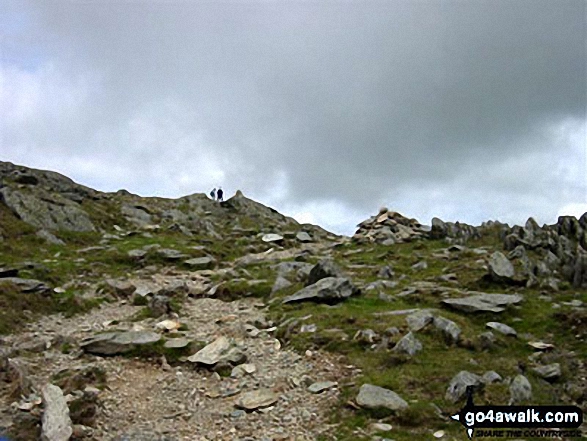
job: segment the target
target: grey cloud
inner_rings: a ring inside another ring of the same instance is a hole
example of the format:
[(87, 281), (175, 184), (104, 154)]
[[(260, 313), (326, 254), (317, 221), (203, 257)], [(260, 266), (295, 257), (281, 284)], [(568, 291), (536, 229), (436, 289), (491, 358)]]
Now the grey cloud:
[[(181, 171), (188, 173), (206, 152), (215, 156), (228, 184), (243, 186), (254, 194), (268, 194), (282, 172), (287, 176), (288, 188), (284, 203), (298, 205), (317, 200), (337, 200), (359, 213), (375, 209), (379, 203), (401, 203), (400, 196), (418, 188), (442, 188), (444, 192), (459, 194), (460, 185), (477, 187), (482, 194), (510, 194), (510, 206), (539, 191), (549, 197), (528, 207), (538, 210), (560, 201), (564, 189), (553, 170), (544, 171), (552, 178), (541, 182), (520, 158), (527, 154), (563, 150), (548, 134), (549, 127), (571, 120), (586, 121), (586, 2), (561, 0), (475, 1), (274, 3), (268, 2), (74, 2), (70, 1), (7, 3), (6, 11), (23, 19), (21, 27), (13, 27), (10, 42), (2, 41), (3, 59), (32, 71), (31, 60), (51, 62), (57, 71), (88, 91), (72, 119), (59, 113), (13, 128), (3, 137), (6, 148), (21, 143), (36, 152), (51, 148), (54, 155), (73, 150), (79, 155), (98, 155), (104, 164), (117, 157), (155, 176)], [(129, 147), (141, 137), (133, 133), (130, 122), (142, 118), (154, 127), (153, 141), (136, 152)], [(495, 175), (508, 160), (520, 163), (518, 176)], [(579, 174), (570, 200), (583, 192), (586, 184)], [(486, 214), (502, 208), (494, 197), (485, 208)], [(458, 174), (481, 176), (465, 183)], [(580, 162), (585, 153), (566, 149)], [(58, 109), (68, 107), (56, 97)]]

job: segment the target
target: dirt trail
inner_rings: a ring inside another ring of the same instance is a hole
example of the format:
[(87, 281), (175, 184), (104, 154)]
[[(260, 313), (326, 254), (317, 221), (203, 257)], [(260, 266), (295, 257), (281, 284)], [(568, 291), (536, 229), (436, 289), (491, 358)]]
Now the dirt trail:
[[(244, 349), (248, 363), (254, 364), (256, 371), (238, 378), (222, 377), (207, 369), (185, 362), (170, 366), (161, 359), (126, 358), (122, 356), (105, 357), (82, 354), (80, 350), (69, 355), (48, 346), (57, 335), (78, 342), (96, 332), (111, 329), (155, 330), (155, 319), (133, 322), (129, 319), (142, 308), (121, 303), (106, 304), (86, 314), (68, 318), (49, 316), (27, 326), (25, 333), (5, 337), (3, 346), (17, 350), (11, 357), (26, 367), (31, 380), (38, 389), (61, 369), (95, 365), (104, 368), (107, 374), (107, 387), (99, 393), (100, 409), (91, 439), (100, 440), (150, 441), (173, 440), (313, 440), (328, 429), (327, 414), (338, 399), (339, 390), (335, 386), (316, 395), (306, 390), (309, 382), (330, 380), (344, 383), (351, 380), (353, 369), (331, 354), (317, 353), (301, 355), (282, 347), (270, 332), (262, 330), (265, 319), (259, 300), (245, 299), (228, 302), (207, 298), (187, 299), (179, 319), (187, 325), (186, 338), (210, 342), (221, 335), (231, 338)], [(235, 407), (235, 400), (244, 392), (267, 388), (277, 394), (278, 400), (272, 407), (247, 413)], [(0, 395), (0, 417), (5, 421), (15, 415), (8, 410), (12, 401), (3, 390)], [(255, 322), (261, 330), (251, 327)]]

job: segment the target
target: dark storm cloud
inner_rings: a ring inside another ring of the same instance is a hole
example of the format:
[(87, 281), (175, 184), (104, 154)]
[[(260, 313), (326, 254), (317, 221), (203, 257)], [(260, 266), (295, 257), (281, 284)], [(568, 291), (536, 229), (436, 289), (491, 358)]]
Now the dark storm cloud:
[[(585, 160), (580, 151), (552, 141), (552, 128), (570, 121), (585, 123), (586, 99), (585, 1), (474, 1), (427, 1), (295, 3), (252, 2), (70, 1), (11, 3), (7, 9), (14, 24), (2, 42), (2, 63), (35, 72), (34, 65), (51, 64), (47, 82), (56, 78), (80, 91), (68, 102), (54, 95), (58, 108), (5, 129), (4, 145), (26, 145), (33, 153), (45, 149), (56, 155), (68, 153), (102, 157), (105, 164), (117, 157), (146, 171), (161, 168), (156, 176), (191, 170), (200, 156), (212, 155), (224, 181), (245, 187), (254, 194), (269, 194), (282, 176), (282, 204), (298, 205), (318, 200), (335, 200), (355, 211), (373, 211), (378, 202), (398, 203), (415, 188), (442, 189), (437, 201), (450, 199), (476, 185), (484, 195), (507, 194), (519, 206), (518, 194), (547, 193), (547, 201), (530, 206), (535, 210), (561, 200), (560, 173), (554, 171), (540, 184), (533, 171), (537, 166), (519, 158), (542, 160), (555, 149), (576, 155), (572, 161)], [(510, 177), (498, 172), (508, 160), (527, 165)], [(585, 188), (584, 177), (566, 203), (574, 202)], [(161, 164), (161, 151), (165, 150), (169, 165)], [(63, 117), (69, 107), (76, 117)], [(490, 198), (488, 210), (499, 203)]]

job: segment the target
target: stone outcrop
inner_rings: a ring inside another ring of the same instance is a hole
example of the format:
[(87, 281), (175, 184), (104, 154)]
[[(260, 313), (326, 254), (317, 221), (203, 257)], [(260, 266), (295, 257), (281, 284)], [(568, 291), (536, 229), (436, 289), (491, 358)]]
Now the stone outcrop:
[(415, 219), (409, 219), (396, 212), (390, 212), (386, 208), (382, 208), (377, 215), (370, 218), (358, 224), (358, 229), (354, 235), (352, 240), (374, 242), (389, 245), (421, 239), (426, 237), (428, 233), (428, 229), (423, 226)]
[(360, 291), (349, 279), (345, 278), (328, 277), (318, 281), (317, 283), (308, 286), (290, 296), (283, 299), (282, 304), (304, 301), (314, 301), (324, 303), (336, 303), (344, 300), (354, 295), (358, 295)]
[(76, 203), (58, 194), (52, 194), (42, 189), (36, 189), (34, 192), (28, 189), (14, 189), (9, 187), (5, 187), (0, 190), (0, 201), (9, 207), (18, 218), (27, 223), (40, 229), (52, 231), (59, 230), (82, 232), (94, 231), (95, 228), (88, 214)]
[(356, 401), (359, 406), (369, 409), (385, 408), (394, 411), (399, 411), (407, 408), (409, 404), (396, 393), (388, 389), (369, 384), (363, 384), (360, 389), (359, 393), (356, 398)]

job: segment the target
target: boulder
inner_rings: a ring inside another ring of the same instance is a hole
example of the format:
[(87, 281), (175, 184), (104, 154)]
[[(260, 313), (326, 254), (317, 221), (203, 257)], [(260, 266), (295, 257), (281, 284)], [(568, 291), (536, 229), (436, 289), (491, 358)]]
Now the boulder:
[(221, 336), (205, 347), (188, 358), (188, 361), (205, 365), (210, 366), (225, 362), (233, 365), (241, 363), (247, 358), (239, 348), (225, 336)]
[(317, 263), (310, 271), (306, 285), (310, 285), (314, 284), (320, 280), (329, 277), (343, 277), (344, 275), (342, 271), (339, 266), (335, 264), (332, 260), (328, 259), (324, 259)]
[(44, 405), (44, 409), (42, 419), (42, 426), (41, 441), (65, 441), (69, 440), (73, 432), (71, 419), (69, 413), (69, 409), (65, 398), (62, 391), (59, 387), (52, 384), (47, 384), (42, 390), (42, 394)]
[(338, 277), (328, 277), (320, 280), (316, 283), (306, 287), (290, 296), (283, 299), (282, 304), (303, 301), (313, 301), (327, 303), (336, 303), (344, 300), (353, 295), (358, 295), (360, 291), (349, 279)]
[(157, 333), (149, 331), (116, 331), (99, 334), (81, 341), (80, 346), (85, 352), (97, 355), (112, 355), (123, 354), (132, 350), (140, 346), (155, 344), (161, 339), (161, 335)]
[(392, 351), (406, 354), (410, 356), (413, 356), (422, 349), (422, 343), (416, 338), (414, 334), (410, 331), (410, 332), (400, 339), (393, 349)]
[(158, 294), (153, 296), (149, 299), (149, 304), (148, 304), (150, 312), (153, 317), (159, 317), (167, 315), (171, 313), (171, 303), (169, 297), (162, 295)]
[(489, 275), (493, 281), (502, 283), (503, 282), (512, 282), (515, 274), (514, 266), (512, 264), (503, 253), (497, 251), (492, 254), (489, 261), (488, 267)]
[(520, 294), (501, 294), (473, 293), (475, 294), (462, 298), (443, 299), (441, 303), (447, 305), (451, 308), (465, 312), (503, 312), (506, 306), (519, 303), (524, 299)]
[(509, 388), (510, 392), (510, 405), (529, 401), (532, 399), (532, 387), (530, 383), (527, 378), (523, 375), (519, 374), (514, 378), (510, 384)]
[(146, 208), (141, 206), (135, 206), (128, 204), (123, 204), (121, 207), (121, 214), (129, 221), (140, 227), (144, 227), (153, 224), (152, 216), (148, 212)]
[(458, 342), (461, 332), (462, 332), (459, 326), (454, 322), (446, 318), (439, 316), (434, 317), (433, 323), (436, 328), (440, 330), (446, 335), (454, 342)]
[(312, 237), (306, 232), (302, 231), (296, 234), (296, 239), (301, 242), (304, 243), (312, 242), (313, 241)]
[(105, 282), (106, 286), (112, 290), (116, 296), (127, 298), (131, 296), (134, 292), (136, 288), (132, 283), (126, 280), (106, 279)]
[(482, 378), (478, 375), (471, 373), (467, 371), (460, 371), (451, 381), (445, 395), (446, 399), (454, 403), (458, 401), (464, 397), (468, 386), (479, 387), (483, 384)]
[(363, 384), (360, 389), (356, 399), (357, 404), (362, 407), (370, 409), (385, 408), (393, 411), (397, 411), (405, 409), (408, 407), (408, 403), (404, 400), (396, 393), (388, 389), (369, 384)]
[(282, 235), (277, 234), (273, 233), (269, 233), (262, 236), (262, 240), (263, 242), (272, 243), (279, 243), (283, 242), (284, 238)]
[(411, 314), (406, 317), (406, 321), (410, 330), (413, 331), (418, 331), (422, 329), (434, 321), (434, 315), (428, 310), (420, 310)]
[(488, 322), (486, 323), (486, 327), (487, 327), (501, 333), (503, 335), (516, 337), (517, 336), (517, 332), (511, 327), (502, 323), (498, 322), (495, 322), (491, 321), (493, 322)]
[(312, 384), (308, 387), (308, 391), (311, 393), (316, 394), (320, 393), (326, 390), (337, 386), (337, 383), (332, 381), (324, 381), (320, 382), (316, 382)]
[(483, 383), (488, 384), (490, 384), (502, 381), (502, 377), (497, 373), (494, 371), (488, 371), (483, 374), (482, 379)]
[(18, 290), (24, 293), (39, 292), (49, 292), (50, 288), (43, 282), (33, 279), (26, 279), (15, 277), (5, 277), (0, 279), (0, 284), (11, 284), (17, 287)]
[(558, 379), (561, 375), (561, 368), (559, 363), (555, 363), (551, 364), (532, 368), (532, 371), (542, 378), (548, 381), (554, 381)]
[(448, 233), (447, 225), (440, 219), (434, 216), (431, 221), (431, 229), (429, 235), (430, 239), (441, 239), (446, 237)]
[(272, 391), (269, 389), (260, 389), (241, 394), (235, 401), (235, 405), (236, 407), (251, 411), (259, 408), (263, 408), (268, 407), (276, 403), (279, 397)]

